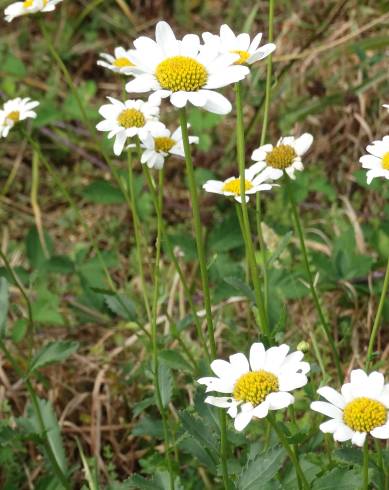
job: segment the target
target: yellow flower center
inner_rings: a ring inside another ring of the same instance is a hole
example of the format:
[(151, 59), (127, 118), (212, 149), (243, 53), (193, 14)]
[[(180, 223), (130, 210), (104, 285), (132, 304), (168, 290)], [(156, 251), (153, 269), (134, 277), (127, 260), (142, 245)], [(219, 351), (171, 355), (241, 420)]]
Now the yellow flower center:
[(171, 149), (176, 143), (172, 138), (168, 137), (156, 137), (154, 138), (155, 150), (167, 153), (168, 153)]
[(266, 161), (268, 165), (274, 168), (280, 169), (284, 169), (290, 166), (293, 162), (297, 155), (293, 147), (289, 145), (280, 145), (273, 148), (273, 150), (266, 155)]
[[(26, 9), (32, 7), (34, 3), (34, 0), (27, 0), (25, 1), (24, 1), (22, 6)], [(43, 5), (46, 6), (48, 1), (49, 0), (43, 0)]]
[(165, 59), (157, 66), (155, 75), (162, 88), (173, 92), (182, 91), (190, 92), (199, 90), (206, 84), (208, 77), (207, 71), (204, 65), (192, 58), (184, 56), (176, 56)]
[(261, 370), (257, 371), (254, 371), (243, 374), (236, 382), (233, 389), (233, 396), (235, 400), (246, 402), (250, 402), (255, 406), (261, 404), (270, 393), (279, 391), (279, 384), (277, 376), (265, 370)]
[(382, 165), (383, 169), (388, 170), (389, 172), (389, 152), (387, 152), (383, 155), (382, 160)]
[(12, 111), (7, 115), (6, 119), (10, 120), (15, 123), (19, 121), (20, 119), (20, 112), (18, 111)]
[(387, 410), (383, 404), (375, 400), (370, 399), (366, 397), (361, 397), (353, 400), (346, 405), (343, 412), (343, 420), (352, 430), (360, 432), (369, 432), (375, 428), (384, 425), (387, 419)]
[(250, 56), (250, 53), (246, 51), (242, 50), (233, 50), (232, 53), (237, 54), (241, 57), (236, 61), (235, 60), (234, 64), (245, 64)]
[(119, 68), (134, 66), (134, 65), (128, 58), (122, 57), (118, 57), (120, 58), (115, 59), (112, 64), (116, 67)]
[[(223, 191), (225, 192), (229, 192), (239, 196), (241, 193), (240, 184), (240, 180), (241, 179), (237, 178), (225, 183), (223, 186)], [(252, 182), (245, 180), (245, 191), (250, 190), (253, 186)]]
[(142, 112), (133, 108), (129, 108), (122, 111), (118, 116), (117, 121), (122, 127), (127, 128), (135, 127), (139, 128), (144, 126), (146, 122), (145, 118)]

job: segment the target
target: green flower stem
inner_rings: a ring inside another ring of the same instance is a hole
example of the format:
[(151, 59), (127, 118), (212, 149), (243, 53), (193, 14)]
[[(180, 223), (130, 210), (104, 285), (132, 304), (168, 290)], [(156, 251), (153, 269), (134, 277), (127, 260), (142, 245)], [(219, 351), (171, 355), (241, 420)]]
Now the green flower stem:
[[(189, 140), (187, 115), (185, 107), (179, 110), (180, 118), (180, 123), (184, 148), (186, 166), (191, 202), (196, 242), (205, 306), (209, 344), (212, 358), (216, 359), (216, 345), (212, 315), (208, 275), (202, 232), (199, 203), (191, 152)], [(229, 490), (229, 481), (227, 463), (227, 457), (228, 447), (226, 421), (226, 415), (224, 410), (219, 410), (219, 416), (221, 439), (220, 454), (224, 487)]]
[[(263, 280), (264, 298), (264, 303), (266, 314), (268, 309), (268, 272), (266, 256), (266, 245), (263, 237), (261, 203), (261, 197), (260, 193), (256, 193), (256, 206), (257, 232), (261, 251)], [(272, 91), (272, 53), (267, 58), (267, 68), (266, 77), (265, 96), (263, 122), (260, 140), (260, 146), (264, 145), (266, 138), (269, 117), (269, 113)], [(273, 42), (273, 32), (274, 14), (275, 0), (269, 0), (268, 21), (268, 41), (269, 43)]]
[(0, 338), (0, 348), (21, 380), (22, 378), (26, 385), (36, 417), (38, 422), (40, 434), (43, 444), (53, 472), (66, 490), (71, 490), (72, 486), (68, 478), (61, 468), (54, 452), (47, 434), (47, 429), (44, 422), (44, 418), (40, 406), (38, 397), (31, 383), (27, 377), (27, 373), (24, 373), (11, 353), (6, 346), (4, 341)]
[[(269, 118), (269, 113), (271, 97), (272, 87), (272, 53), (267, 58), (267, 65), (266, 80), (265, 93), (264, 110), (263, 121), (260, 140), (260, 146), (264, 145), (266, 138), (267, 131)], [(271, 43), (273, 42), (273, 34), (274, 14), (275, 0), (269, 0), (268, 21), (268, 42)]]
[(309, 490), (310, 488), (309, 484), (306, 479), (300, 465), (298, 457), (294, 451), (293, 447), (289, 444), (285, 435), (282, 430), (278, 426), (274, 416), (272, 413), (269, 413), (268, 417), (267, 417), (270, 423), (277, 435), (281, 443), (285, 449), (288, 455), (294, 466), (298, 482), (299, 482), (299, 488), (303, 488), (305, 490)]
[[(172, 261), (175, 268), (179, 276), (181, 282), (183, 286), (185, 295), (192, 313), (197, 335), (200, 341), (206, 356), (210, 363), (211, 359), (209, 352), (203, 333), (200, 320), (197, 313), (185, 276), (181, 268), (168, 235), (163, 217), (161, 216), (163, 240), (165, 243), (169, 257)], [(157, 197), (157, 193), (155, 189), (152, 177), (150, 171), (146, 165), (142, 165), (144, 172), (157, 215), (161, 214)]]
[(309, 262), (307, 249), (306, 248), (304, 234), (302, 226), (291, 186), (290, 178), (285, 174), (284, 179), (289, 200), (297, 232), (299, 239), (310, 290), (312, 295), (317, 312), (318, 313), (321, 325), (324, 332), (330, 345), (333, 355), (339, 380), (342, 384), (344, 378), (337, 349), (328, 324), (325, 318), (315, 286), (313, 276)]
[(151, 319), (151, 312), (147, 292), (143, 262), (141, 234), (141, 227), (135, 198), (134, 179), (132, 164), (132, 150), (128, 149), (128, 178), (127, 189), (131, 205), (131, 209), (133, 220), (136, 251), (138, 265), (141, 282), (141, 286), (145, 308), (149, 322)]
[(203, 238), (198, 195), (194, 171), (188, 133), (186, 109), (185, 107), (179, 110), (181, 127), (184, 149), (186, 166), (191, 202), (197, 250), (199, 262), (202, 285), (206, 315), (208, 334), (208, 340), (211, 352), (212, 358), (216, 358), (216, 345), (212, 315), (209, 282)]
[(240, 190), (243, 225), (243, 231), (245, 238), (247, 254), (247, 258), (251, 274), (252, 283), (253, 283), (257, 307), (260, 321), (259, 332), (268, 337), (270, 333), (260, 285), (259, 277), (254, 248), (252, 238), (248, 213), (247, 204), (245, 198), (245, 148), (244, 133), (243, 112), (241, 88), (241, 84), (239, 82), (235, 84), (236, 94), (237, 128), (237, 155), (239, 167), (240, 183)]
[(157, 327), (158, 305), (160, 281), (160, 270), (161, 248), (163, 224), (162, 215), (163, 193), (163, 186), (164, 174), (163, 169), (159, 172), (158, 195), (158, 207), (160, 211), (157, 215), (157, 224), (156, 253), (155, 265), (153, 277), (153, 284), (154, 288), (152, 304), (151, 329), (152, 351), (152, 359), (154, 383), (157, 405), (162, 419), (165, 447), (165, 454), (169, 475), (170, 489), (174, 490), (174, 476), (170, 452), (170, 441), (166, 411), (162, 401), (159, 377), (158, 343), (157, 336)]
[(38, 233), (39, 240), (46, 259), (49, 257), (49, 254), (45, 240), (42, 222), (42, 216), (40, 208), (38, 201), (39, 188), (40, 172), (39, 173), (40, 161), (39, 154), (37, 151), (33, 151), (32, 166), (31, 189), (30, 195), (31, 205), (35, 219), (35, 223)]
[(368, 490), (369, 486), (368, 470), (369, 460), (368, 438), (366, 438), (363, 449), (363, 471), (362, 475), (363, 483), (362, 490)]
[(374, 322), (372, 330), (370, 336), (367, 355), (366, 362), (366, 370), (368, 370), (370, 365), (376, 338), (378, 333), (381, 322), (382, 314), (385, 301), (387, 299), (387, 295), (389, 283), (389, 256), (388, 260), (384, 280), (384, 281), (379, 303)]

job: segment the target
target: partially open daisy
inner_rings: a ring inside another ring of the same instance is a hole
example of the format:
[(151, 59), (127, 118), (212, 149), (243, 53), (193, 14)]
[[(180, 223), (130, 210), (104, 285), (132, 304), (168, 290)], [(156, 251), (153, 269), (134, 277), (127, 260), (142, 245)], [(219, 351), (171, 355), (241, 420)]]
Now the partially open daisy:
[(301, 158), (309, 149), (313, 141), (313, 137), (310, 133), (305, 133), (297, 138), (290, 136), (280, 138), (276, 146), (270, 144), (266, 144), (256, 149), (252, 154), (252, 160), (261, 163), (263, 171), (267, 178), (272, 180), (276, 180), (282, 177), (285, 171), (291, 179), (295, 179), (295, 171), (302, 171), (304, 167)]
[(55, 10), (56, 5), (63, 0), (27, 0), (25, 1), (21, 1), (10, 4), (4, 11), (5, 19), (7, 22), (11, 22), (14, 18), (25, 15), (32, 14), (39, 12), (47, 12)]
[(276, 47), (275, 44), (271, 43), (266, 44), (259, 48), (262, 37), (262, 33), (258, 33), (251, 42), (249, 34), (243, 33), (236, 35), (227, 24), (223, 24), (220, 28), (220, 35), (215, 35), (208, 32), (202, 34), (205, 43), (215, 39), (219, 44), (219, 51), (222, 53), (234, 53), (239, 55), (239, 59), (235, 60), (235, 64), (250, 65), (266, 57), (274, 51)]
[(363, 168), (368, 169), (366, 176), (367, 178), (367, 183), (370, 184), (375, 177), (384, 177), (385, 179), (389, 179), (389, 136), (384, 136), (382, 140), (376, 140), (366, 147), (366, 149), (369, 154), (363, 155), (359, 160)]
[(0, 137), (7, 137), (11, 129), (19, 122), (24, 120), (28, 118), (36, 118), (36, 112), (32, 110), (39, 105), (39, 101), (34, 101), (29, 98), (22, 98), (17, 98), (13, 99), (6, 102), (3, 107), (0, 111)]
[(294, 402), (294, 396), (288, 392), (304, 386), (307, 382), (306, 375), (309, 371), (310, 367), (308, 363), (302, 361), (303, 353), (299, 351), (288, 354), (290, 348), (286, 344), (266, 349), (262, 343), (254, 343), (250, 350), (249, 361), (242, 352), (229, 356), (229, 362), (218, 359), (211, 363), (211, 368), (217, 377), (205, 377), (198, 380), (200, 384), (206, 385), (206, 392), (215, 391), (231, 395), (222, 397), (207, 396), (205, 402), (215, 406), (228, 409), (227, 413), (234, 419), (235, 430), (242, 431), (253, 418), (263, 418), (267, 416), (269, 410), (278, 410), (288, 406)]
[(114, 152), (117, 156), (121, 154), (125, 145), (127, 139), (135, 136), (144, 137), (154, 129), (160, 129), (165, 126), (158, 120), (159, 112), (159, 104), (148, 101), (136, 100), (128, 100), (122, 102), (111, 97), (107, 99), (112, 103), (104, 105), (98, 111), (105, 119), (96, 125), (97, 130), (109, 132), (108, 139), (115, 137), (114, 148)]
[(317, 401), (311, 403), (311, 409), (331, 418), (320, 425), (320, 431), (333, 434), (334, 440), (342, 442), (350, 440), (357, 446), (363, 446), (368, 433), (378, 439), (389, 439), (389, 418), (388, 414), (389, 404), (389, 384), (384, 385), (384, 376), (378, 372), (373, 372), (368, 375), (361, 369), (351, 371), (350, 382), (343, 385), (340, 393), (328, 386), (320, 388), (317, 392), (329, 402)]
[(116, 73), (129, 74), (129, 68), (134, 67), (134, 65), (129, 58), (130, 50), (126, 50), (122, 47), (116, 47), (114, 51), (114, 55), (104, 53), (100, 53), (100, 58), (103, 58), (97, 61), (97, 65), (101, 66), (110, 70)]
[[(184, 151), (181, 128), (176, 129), (173, 133), (165, 127), (161, 128), (158, 128), (141, 137), (141, 145), (144, 150), (141, 157), (141, 163), (146, 165), (150, 168), (160, 169), (163, 167), (165, 159), (170, 155), (184, 157)], [(193, 136), (189, 136), (189, 144), (197, 144), (199, 140), (198, 137)]]
[(170, 97), (170, 103), (179, 108), (183, 108), (189, 102), (194, 105), (214, 113), (225, 114), (231, 111), (231, 103), (222, 95), (214, 90), (228, 85), (243, 79), (248, 73), (248, 67), (233, 64), (239, 57), (235, 53), (219, 54), (218, 43), (212, 39), (201, 47), (199, 36), (192, 34), (188, 34), (181, 40), (177, 40), (170, 26), (165, 22), (161, 21), (156, 26), (155, 41), (143, 36), (134, 41), (135, 52), (129, 56), (136, 67), (131, 70), (135, 78), (126, 84), (126, 91), (131, 92), (154, 92), (153, 97), (165, 98)]
[[(245, 199), (247, 203), (249, 200), (249, 195), (262, 191), (270, 190), (273, 185), (267, 182), (268, 178), (262, 171), (262, 164), (255, 164), (245, 170), (244, 180), (245, 178)], [(224, 181), (209, 180), (203, 185), (203, 189), (208, 192), (234, 197), (236, 201), (242, 203), (241, 192), (241, 187), (240, 178), (231, 177)]]

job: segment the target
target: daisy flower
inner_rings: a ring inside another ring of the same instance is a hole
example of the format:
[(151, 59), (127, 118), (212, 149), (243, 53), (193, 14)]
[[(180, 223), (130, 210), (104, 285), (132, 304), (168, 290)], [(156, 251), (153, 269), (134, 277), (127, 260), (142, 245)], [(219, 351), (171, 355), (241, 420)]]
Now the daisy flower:
[(269, 43), (259, 48), (262, 37), (262, 33), (258, 33), (251, 42), (249, 34), (243, 33), (236, 35), (227, 24), (223, 24), (220, 28), (220, 35), (215, 35), (207, 32), (202, 35), (204, 41), (216, 40), (219, 44), (219, 51), (222, 53), (233, 53), (239, 55), (239, 59), (234, 64), (241, 64), (250, 65), (266, 57), (274, 51), (276, 47), (274, 43)]
[[(269, 179), (263, 172), (259, 173), (263, 168), (261, 164), (255, 164), (245, 170), (245, 199), (248, 203), (250, 194), (254, 194), (260, 191), (270, 190), (272, 188), (272, 184), (264, 182)], [(203, 185), (203, 189), (208, 192), (220, 194), (226, 196), (232, 196), (240, 203), (242, 202), (240, 184), (240, 178), (231, 177), (224, 181), (209, 180)]]
[(295, 171), (302, 171), (304, 167), (301, 158), (309, 149), (313, 141), (313, 137), (310, 133), (305, 133), (297, 138), (291, 136), (280, 138), (276, 146), (270, 144), (266, 144), (253, 151), (251, 159), (261, 164), (261, 169), (268, 179), (275, 180), (280, 179), (285, 171), (291, 179), (295, 179)]
[(10, 4), (4, 11), (5, 19), (7, 22), (11, 22), (14, 18), (25, 15), (29, 14), (33, 14), (39, 12), (45, 12), (54, 11), (57, 4), (63, 0), (27, 0), (25, 1), (21, 1)]
[[(181, 128), (176, 129), (172, 134), (170, 130), (165, 127), (162, 128), (158, 128), (141, 137), (141, 145), (144, 151), (141, 157), (141, 163), (146, 165), (151, 168), (161, 169), (164, 164), (165, 158), (172, 154), (180, 157), (184, 157), (184, 147), (183, 145)], [(200, 138), (193, 136), (189, 136), (189, 144), (197, 144)]]
[(294, 397), (289, 392), (305, 385), (308, 381), (306, 375), (310, 369), (309, 363), (302, 361), (304, 355), (300, 350), (289, 354), (289, 346), (285, 344), (266, 350), (262, 343), (254, 343), (250, 350), (249, 361), (243, 353), (238, 353), (230, 356), (228, 361), (218, 359), (213, 361), (210, 367), (217, 377), (205, 377), (198, 380), (200, 384), (206, 385), (206, 392), (213, 391), (232, 395), (221, 397), (208, 396), (205, 400), (206, 403), (222, 408), (228, 409), (227, 413), (234, 419), (235, 430), (242, 431), (253, 418), (263, 418), (267, 416), (269, 410), (276, 410), (285, 408), (294, 402)]
[(198, 35), (190, 34), (184, 36), (182, 40), (177, 40), (170, 26), (162, 21), (157, 24), (155, 34), (156, 41), (143, 36), (134, 41), (135, 51), (129, 57), (136, 67), (131, 70), (135, 78), (126, 84), (126, 91), (131, 92), (154, 92), (153, 97), (164, 98), (169, 98), (173, 106), (180, 108), (186, 106), (188, 102), (196, 106), (218, 114), (225, 114), (231, 111), (231, 103), (221, 94), (214, 90), (228, 85), (243, 79), (250, 72), (247, 67), (233, 64), (238, 58), (237, 54), (232, 53), (220, 54), (218, 48), (218, 42), (212, 38), (202, 46)]
[(0, 111), (0, 137), (7, 137), (11, 129), (19, 122), (28, 118), (36, 118), (36, 112), (32, 110), (39, 105), (39, 101), (34, 101), (29, 98), (17, 98), (13, 99), (6, 102), (3, 107)]
[(389, 136), (384, 136), (382, 140), (376, 140), (366, 147), (366, 151), (370, 154), (363, 155), (359, 160), (363, 168), (368, 169), (366, 176), (367, 178), (367, 183), (370, 184), (375, 177), (384, 177), (385, 179), (389, 179)]
[(119, 156), (122, 152), (127, 139), (135, 136), (144, 137), (154, 129), (160, 129), (165, 126), (158, 120), (159, 114), (159, 104), (150, 101), (146, 102), (139, 100), (128, 100), (122, 102), (111, 97), (107, 97), (110, 103), (102, 106), (98, 111), (105, 119), (98, 123), (96, 127), (99, 131), (109, 132), (108, 139), (115, 137), (113, 150), (115, 155)]
[(340, 393), (328, 386), (320, 388), (317, 392), (328, 402), (318, 401), (311, 403), (311, 409), (331, 418), (320, 425), (320, 431), (333, 434), (334, 440), (342, 442), (351, 440), (353, 444), (362, 447), (368, 433), (378, 439), (389, 439), (389, 419), (388, 415), (389, 403), (389, 384), (384, 385), (384, 376), (378, 372), (373, 372), (368, 375), (361, 369), (351, 371), (350, 382), (343, 385)]
[(129, 56), (130, 50), (126, 50), (122, 47), (116, 47), (114, 51), (114, 55), (104, 53), (100, 53), (100, 58), (103, 58), (97, 61), (97, 65), (101, 66), (110, 70), (117, 73), (125, 74), (129, 74), (127, 70), (135, 65), (130, 61)]

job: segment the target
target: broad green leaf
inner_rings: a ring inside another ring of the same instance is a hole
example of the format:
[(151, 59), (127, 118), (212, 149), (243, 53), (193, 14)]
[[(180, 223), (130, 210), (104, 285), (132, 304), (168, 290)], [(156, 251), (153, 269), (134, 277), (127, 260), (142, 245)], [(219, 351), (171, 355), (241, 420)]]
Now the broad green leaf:
[(264, 484), (270, 481), (274, 477), (281, 467), (285, 459), (286, 455), (284, 449), (280, 448), (276, 448), (266, 452), (265, 454), (259, 456), (248, 464), (243, 470), (238, 482), (238, 490), (258, 490)]
[(159, 356), (163, 363), (167, 365), (168, 367), (173, 369), (191, 371), (191, 367), (190, 365), (181, 354), (179, 351), (173, 350), (164, 350), (159, 352)]
[(154, 437), (162, 439), (163, 437), (163, 428), (161, 420), (153, 419), (149, 416), (145, 416), (132, 428), (132, 434), (135, 436), (141, 436)]
[(64, 325), (64, 320), (59, 310), (59, 300), (58, 296), (45, 289), (41, 288), (38, 292), (37, 298), (32, 305), (33, 317), (35, 322), (43, 324), (54, 325)]
[(27, 331), (28, 327), (28, 322), (27, 320), (23, 318), (16, 321), (13, 326), (11, 335), (14, 342), (20, 342), (24, 337)]
[(212, 452), (206, 449), (202, 443), (191, 436), (187, 435), (184, 439), (179, 442), (179, 449), (195, 458), (203, 465), (213, 474), (217, 473), (216, 472), (216, 462), (212, 456)]
[(354, 490), (360, 488), (361, 484), (361, 472), (356, 470), (351, 470), (347, 468), (336, 468), (319, 478), (314, 481), (312, 488), (314, 490)]
[(131, 299), (126, 296), (122, 294), (118, 295), (104, 295), (104, 300), (107, 306), (111, 312), (120, 317), (126, 320), (134, 320), (136, 317), (136, 307), (134, 303)]
[(173, 383), (171, 371), (169, 367), (165, 363), (160, 363), (158, 369), (158, 376), (160, 388), (160, 391), (162, 406), (165, 407), (167, 406), (171, 399), (173, 387)]
[(226, 277), (225, 276), (224, 281), (235, 289), (244, 296), (251, 300), (254, 304), (255, 302), (255, 296), (253, 290), (244, 282), (240, 279), (235, 277)]
[(101, 179), (97, 179), (86, 187), (82, 192), (83, 197), (88, 201), (98, 204), (121, 204), (125, 202), (125, 199), (120, 189), (115, 186), (109, 182)]
[[(36, 269), (40, 268), (44, 264), (48, 258), (46, 256), (40, 240), (38, 232), (36, 227), (31, 227), (29, 231), (26, 238), (26, 251), (27, 257), (31, 266)], [(44, 232), (44, 238), (47, 249), (50, 257), (52, 255), (54, 250), (52, 241), (48, 233)]]
[(184, 411), (179, 413), (180, 420), (185, 430), (202, 445), (212, 450), (212, 452), (217, 452), (218, 444), (214, 436), (212, 431), (207, 430), (203, 420), (199, 417), (191, 414), (187, 411)]
[(6, 278), (0, 276), (0, 337), (4, 337), (6, 332), (6, 326), (9, 304), (9, 295), (8, 282)]
[(79, 343), (74, 341), (53, 341), (45, 345), (35, 356), (32, 360), (30, 364), (29, 371), (30, 373), (42, 367), (52, 363), (60, 362), (64, 360), (75, 352), (79, 348)]

